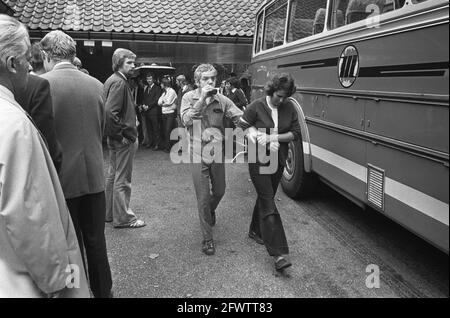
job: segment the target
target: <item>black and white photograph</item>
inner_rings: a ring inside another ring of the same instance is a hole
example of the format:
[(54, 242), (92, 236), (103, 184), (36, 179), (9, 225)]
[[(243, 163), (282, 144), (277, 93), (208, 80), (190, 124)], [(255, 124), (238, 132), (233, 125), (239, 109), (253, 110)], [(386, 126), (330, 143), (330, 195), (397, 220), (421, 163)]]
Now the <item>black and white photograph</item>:
[(444, 299), (449, 297), (449, 0), (0, 0), (0, 298), (122, 298), (161, 299), (151, 303), (170, 314), (191, 313), (202, 316), (232, 313), (280, 314), (295, 299), (336, 299), (425, 298)]

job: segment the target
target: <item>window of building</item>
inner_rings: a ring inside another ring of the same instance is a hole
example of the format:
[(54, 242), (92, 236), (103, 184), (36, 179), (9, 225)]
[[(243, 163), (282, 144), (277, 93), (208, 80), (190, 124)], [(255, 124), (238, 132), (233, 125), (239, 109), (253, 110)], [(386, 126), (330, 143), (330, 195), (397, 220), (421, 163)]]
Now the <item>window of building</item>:
[(268, 49), (279, 46), (284, 44), (284, 38), (286, 21), (287, 13), (287, 0), (278, 0), (266, 9), (265, 14), (265, 25), (264, 30), (265, 32), (264, 37), (263, 50)]
[(290, 42), (305, 38), (320, 33), (324, 30), (327, 0), (292, 0), (291, 2), (289, 20), (289, 24), (287, 41)]
[(406, 0), (333, 0), (332, 5), (330, 27), (332, 29), (345, 25), (368, 19), (368, 23), (376, 23), (379, 15), (401, 8), (405, 4)]

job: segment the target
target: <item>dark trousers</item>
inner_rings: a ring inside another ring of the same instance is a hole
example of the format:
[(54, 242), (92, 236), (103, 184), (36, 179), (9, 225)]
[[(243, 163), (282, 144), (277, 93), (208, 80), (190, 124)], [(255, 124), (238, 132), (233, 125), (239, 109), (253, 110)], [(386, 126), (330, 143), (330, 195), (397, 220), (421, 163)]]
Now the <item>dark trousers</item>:
[(145, 116), (147, 132), (148, 136), (149, 144), (152, 146), (160, 146), (160, 137), (161, 139), (160, 132), (160, 123), (159, 116), (155, 114), (156, 115), (147, 115)]
[(280, 216), (275, 203), (275, 196), (279, 183), (281, 179), (284, 167), (279, 166), (277, 171), (273, 174), (260, 174), (259, 170), (260, 166), (259, 164), (249, 164), (249, 170), (251, 179), (255, 187), (257, 194), (257, 200), (254, 207), (251, 224), (249, 230), (253, 232), (263, 240), (269, 255), (274, 256), (279, 256), (289, 254), (288, 245)]
[(172, 131), (175, 126), (175, 113), (170, 113), (172, 114), (163, 114), (162, 117), (162, 126), (163, 136), (162, 145), (163, 149), (169, 149), (170, 151), (171, 146), (170, 135)]
[(108, 260), (104, 231), (105, 225), (105, 193), (102, 192), (94, 194), (90, 194), (75, 198), (66, 200), (76, 233), (82, 256), (86, 268), (86, 262), (84, 258), (84, 249), (86, 252), (88, 273), (91, 290), (96, 298), (106, 298), (110, 296), (112, 285), (112, 281), (110, 268)]
[(143, 120), (145, 120), (145, 118), (141, 113), (137, 112), (136, 111), (136, 116), (138, 120), (139, 124), (137, 127), (138, 133), (138, 140), (139, 144), (142, 144), (145, 138), (144, 137)]

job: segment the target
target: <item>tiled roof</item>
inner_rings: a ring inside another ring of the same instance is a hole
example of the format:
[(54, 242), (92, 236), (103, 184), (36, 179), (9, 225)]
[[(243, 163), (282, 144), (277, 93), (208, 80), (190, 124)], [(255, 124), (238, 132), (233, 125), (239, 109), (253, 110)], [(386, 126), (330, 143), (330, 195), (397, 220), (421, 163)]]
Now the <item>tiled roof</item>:
[(253, 35), (254, 18), (258, 7), (265, 0), (126, 0), (5, 0), (6, 4), (15, 10), (15, 17), (28, 26), (30, 30), (46, 30), (61, 29), (67, 31), (121, 32), (134, 33), (173, 34), (230, 36), (240, 36), (249, 37)]

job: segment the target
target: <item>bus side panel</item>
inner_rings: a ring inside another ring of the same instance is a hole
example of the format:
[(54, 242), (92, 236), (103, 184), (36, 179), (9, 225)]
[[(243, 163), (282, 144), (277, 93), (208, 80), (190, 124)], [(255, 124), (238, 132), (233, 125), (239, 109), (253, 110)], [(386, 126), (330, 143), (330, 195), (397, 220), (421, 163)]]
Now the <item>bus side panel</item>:
[[(373, 90), (387, 92), (434, 94), (440, 95), (448, 101), (449, 87), (448, 67), (449, 59), (449, 27), (448, 20), (446, 24), (425, 27), (414, 29), (377, 38), (370, 38), (352, 43), (358, 50), (360, 62), (359, 76), (351, 88), (357, 90)], [(421, 76), (425, 72), (432, 72), (426, 76)]]
[(449, 152), (449, 110), (448, 106), (441, 106), (412, 103), (385, 101), (377, 102), (373, 100), (368, 100), (366, 104), (366, 122), (370, 121), (370, 125), (366, 125), (366, 131), (372, 133), (382, 136), (406, 142), (447, 153)]
[(365, 141), (348, 135), (333, 131), (329, 129), (317, 126), (313, 124), (308, 124), (311, 141), (311, 147), (312, 165), (314, 172), (326, 179), (332, 181), (332, 183), (359, 200), (364, 202), (366, 197), (365, 193), (366, 191), (365, 181), (366, 177), (364, 169), (366, 160), (365, 155)]
[(414, 155), (409, 154), (403, 151), (367, 142), (367, 153), (368, 163), (385, 171), (385, 213), (390, 217), (448, 253), (449, 232), (448, 231), (449, 209), (448, 205), (449, 201), (449, 169), (444, 163)]
[(390, 178), (414, 188), (419, 191), (435, 198), (445, 203), (449, 204), (449, 170), (448, 163), (439, 162), (418, 156), (412, 155), (405, 152), (378, 145), (368, 145), (368, 162), (372, 164), (387, 168)]
[(361, 130), (363, 126), (365, 115), (365, 101), (361, 99), (356, 99), (345, 97), (334, 96), (330, 96), (327, 101), (325, 110), (323, 114), (323, 120), (346, 127)]
[(449, 254), (449, 227), (446, 225), (432, 218), (389, 196), (386, 196), (385, 202), (386, 210), (384, 214), (395, 221), (414, 233), (445, 252)]

